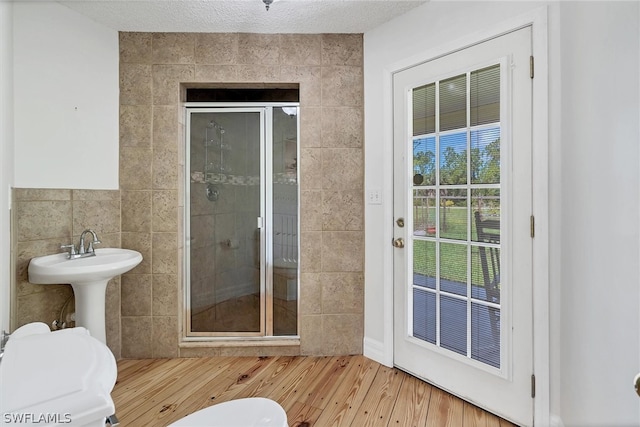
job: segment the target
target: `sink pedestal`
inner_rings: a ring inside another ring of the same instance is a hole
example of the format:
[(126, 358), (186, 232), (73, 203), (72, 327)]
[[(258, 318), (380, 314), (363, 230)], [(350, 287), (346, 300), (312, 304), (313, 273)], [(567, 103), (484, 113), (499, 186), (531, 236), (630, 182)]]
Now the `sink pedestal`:
[(105, 308), (106, 288), (109, 280), (101, 280), (92, 282), (74, 283), (71, 284), (75, 297), (75, 320), (76, 326), (82, 326), (89, 330), (91, 335), (106, 345)]

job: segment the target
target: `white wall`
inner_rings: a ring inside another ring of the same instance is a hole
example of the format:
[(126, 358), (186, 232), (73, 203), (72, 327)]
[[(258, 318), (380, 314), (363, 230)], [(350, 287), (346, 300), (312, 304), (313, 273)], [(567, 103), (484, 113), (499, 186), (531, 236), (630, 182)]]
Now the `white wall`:
[(633, 377), (639, 370), (639, 273), (638, 260), (639, 174), (638, 170), (639, 142), (639, 27), (638, 2), (585, 4), (566, 2), (560, 6), (561, 34), (561, 134), (558, 142), (562, 159), (561, 181), (552, 184), (562, 190), (561, 231), (562, 274), (560, 281), (551, 285), (561, 288), (562, 310), (560, 315), (562, 378), (561, 408), (566, 425), (638, 425), (640, 421), (639, 402), (631, 387)]
[(13, 174), (14, 170), (13, 155), (13, 62), (12, 35), (12, 2), (0, 2), (0, 330), (10, 331), (10, 213), (9, 208), (10, 188), (13, 184)]
[[(568, 426), (595, 425), (638, 425), (640, 421), (640, 404), (631, 387), (633, 377), (640, 367), (639, 223), (639, 87), (639, 21), (638, 2), (548, 2), (549, 34), (549, 172), (549, 255), (550, 383), (545, 385), (550, 396), (550, 411)], [(366, 262), (365, 275), (365, 354), (384, 363), (392, 363), (392, 317), (382, 315), (392, 282), (392, 175), (390, 86), (385, 77), (400, 64), (409, 65), (427, 52), (453, 45), (459, 40), (540, 7), (543, 3), (507, 2), (431, 2), (365, 34), (365, 188), (383, 188), (383, 205), (365, 205)]]
[(57, 3), (51, 2), (19, 2), (13, 5), (14, 23), (15, 171), (15, 186), (34, 188), (118, 189), (119, 103), (119, 52), (117, 31), (98, 24)]

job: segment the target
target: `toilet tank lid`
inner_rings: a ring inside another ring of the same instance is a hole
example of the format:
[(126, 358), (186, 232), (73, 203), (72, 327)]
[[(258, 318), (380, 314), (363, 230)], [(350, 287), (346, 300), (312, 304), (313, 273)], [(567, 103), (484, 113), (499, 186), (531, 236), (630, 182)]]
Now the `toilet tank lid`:
[(50, 328), (45, 323), (39, 322), (33, 322), (24, 325), (16, 329), (11, 335), (10, 339), (15, 339), (26, 336), (36, 334), (47, 333), (51, 332)]

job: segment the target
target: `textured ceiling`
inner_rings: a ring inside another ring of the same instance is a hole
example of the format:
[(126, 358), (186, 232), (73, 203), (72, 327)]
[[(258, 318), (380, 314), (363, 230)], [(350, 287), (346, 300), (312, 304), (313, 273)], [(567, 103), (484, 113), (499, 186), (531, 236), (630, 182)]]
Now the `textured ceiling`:
[(415, 1), (407, 0), (276, 0), (267, 11), (262, 0), (146, 0), (138, 1), (116, 0), (78, 0), (58, 2), (108, 27), (121, 31), (162, 32), (240, 32), (263, 33), (363, 33), (426, 2), (426, 0)]

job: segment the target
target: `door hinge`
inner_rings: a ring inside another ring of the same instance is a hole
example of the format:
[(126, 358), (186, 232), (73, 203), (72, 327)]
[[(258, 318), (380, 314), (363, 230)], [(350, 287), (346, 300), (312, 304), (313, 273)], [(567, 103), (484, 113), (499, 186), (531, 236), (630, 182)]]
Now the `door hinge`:
[(531, 54), (530, 59), (530, 78), (533, 79), (534, 77), (534, 58)]
[(530, 234), (531, 238), (534, 238), (535, 236), (535, 218), (532, 214), (530, 217)]
[(531, 376), (531, 397), (534, 398), (535, 398), (536, 390), (535, 376), (533, 373)]

